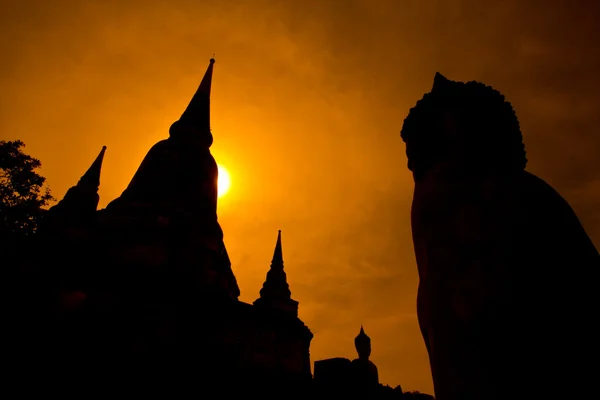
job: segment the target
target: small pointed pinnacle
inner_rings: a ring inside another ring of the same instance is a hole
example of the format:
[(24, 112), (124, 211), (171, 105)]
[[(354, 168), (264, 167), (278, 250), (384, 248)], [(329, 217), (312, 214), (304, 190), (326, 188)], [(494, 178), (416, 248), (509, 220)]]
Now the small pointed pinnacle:
[(271, 266), (272, 267), (278, 267), (283, 268), (282, 243), (281, 245), (281, 230), (279, 230), (276, 244), (272, 261)]

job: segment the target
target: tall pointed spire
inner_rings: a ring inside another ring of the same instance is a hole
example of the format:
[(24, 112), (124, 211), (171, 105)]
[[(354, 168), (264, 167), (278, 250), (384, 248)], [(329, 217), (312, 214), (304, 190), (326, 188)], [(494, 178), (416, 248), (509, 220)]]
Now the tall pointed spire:
[(260, 292), (260, 298), (253, 303), (258, 306), (265, 305), (269, 307), (283, 310), (297, 315), (298, 307), (298, 302), (291, 298), (291, 294), (284, 269), (283, 261), (281, 237), (281, 230), (279, 230), (276, 244), (272, 260), (270, 269), (267, 273), (266, 279)]
[(196, 92), (185, 110), (177, 122), (172, 124), (170, 128), (170, 136), (176, 138), (182, 135), (190, 135), (195, 138), (200, 140), (209, 148), (213, 141), (212, 134), (210, 128), (210, 98), (213, 68), (216, 59), (212, 58), (209, 61), (209, 65), (201, 82)]
[(271, 268), (283, 269), (283, 257), (282, 253), (281, 234), (281, 230), (279, 230), (275, 248), (274, 253), (271, 264)]

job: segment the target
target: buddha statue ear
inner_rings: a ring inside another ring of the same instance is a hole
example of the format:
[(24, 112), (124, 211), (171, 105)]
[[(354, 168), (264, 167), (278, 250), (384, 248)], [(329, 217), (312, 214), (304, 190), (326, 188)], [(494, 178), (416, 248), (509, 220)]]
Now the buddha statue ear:
[(440, 73), (436, 71), (436, 74), (434, 78), (433, 86), (432, 87), (432, 91), (442, 90), (448, 86), (450, 82), (450, 80), (449, 80)]

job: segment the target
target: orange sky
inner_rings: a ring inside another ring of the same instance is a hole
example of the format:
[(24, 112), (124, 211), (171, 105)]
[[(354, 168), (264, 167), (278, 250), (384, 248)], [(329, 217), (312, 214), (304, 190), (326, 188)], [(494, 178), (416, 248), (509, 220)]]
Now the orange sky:
[(368, 0), (286, 0), (54, 1), (0, 0), (0, 140), (23, 139), (28, 153), (40, 159), (54, 195), (61, 198), (68, 187), (73, 186), (104, 145), (108, 145), (100, 190), (102, 208), (122, 192), (151, 145), (168, 136), (168, 126), (180, 116), (200, 81), (212, 52), (217, 53), (212, 92), (213, 155), (231, 172), (232, 189), (219, 203), (219, 216), (244, 302), (255, 300), (268, 269), (278, 229), (282, 229), (285, 264), (294, 299), (300, 300), (300, 315), (315, 334), (311, 347), (312, 361), (334, 356), (355, 357), (353, 340), (362, 323), (373, 342), (372, 360), (378, 365), (382, 383), (433, 393), (428, 362), (415, 315), (417, 276), (412, 245), (409, 214), (413, 185), (399, 132), (410, 107), (430, 88), (436, 70), (455, 80), (480, 80), (502, 91), (513, 104), (520, 119), (529, 156), (529, 169), (554, 185), (573, 206), (596, 244), (600, 244), (600, 135), (599, 47), (591, 42), (600, 36), (597, 11), (579, 6), (590, 1)]

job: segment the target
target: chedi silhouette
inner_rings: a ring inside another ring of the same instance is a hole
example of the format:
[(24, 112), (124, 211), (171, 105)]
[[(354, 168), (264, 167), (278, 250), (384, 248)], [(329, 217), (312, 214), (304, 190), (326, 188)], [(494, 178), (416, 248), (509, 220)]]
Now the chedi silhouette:
[[(331, 376), (311, 373), (310, 344), (314, 335), (298, 316), (299, 302), (293, 299), (284, 268), (281, 230), (278, 234), (272, 260), (258, 298), (251, 304), (239, 300), (240, 292), (224, 242), (224, 236), (217, 217), (217, 165), (210, 151), (213, 137), (210, 127), (210, 93), (215, 60), (211, 59), (201, 84), (183, 114), (170, 128), (169, 137), (152, 146), (124, 192), (104, 209), (98, 211), (100, 177), (105, 147), (80, 180), (47, 215), (39, 234), (23, 247), (18, 279), (10, 280), (11, 298), (18, 302), (10, 307), (8, 351), (10, 368), (8, 381), (32, 395), (53, 393), (82, 396), (109, 394), (177, 398), (191, 395), (214, 397), (260, 396), (264, 398), (322, 398), (323, 392), (315, 380), (337, 392), (341, 390)], [(379, 384), (374, 364), (364, 357), (342, 385), (353, 389), (352, 381), (367, 382), (379, 399), (410, 398), (401, 391)]]
[(600, 256), (569, 204), (546, 182), (525, 170), (527, 160), (519, 123), (511, 104), (497, 90), (478, 82), (454, 82), (437, 73), (432, 90), (421, 99), (405, 119), (401, 133), (415, 184), (411, 215), (414, 246), (420, 279), (417, 306), (419, 324), (429, 354), (436, 399), (441, 400), (484, 400), (513, 398), (585, 398), (595, 393), (595, 364), (598, 359), (598, 305), (597, 274), (600, 267)]

